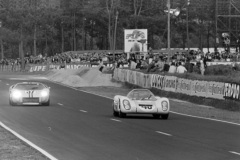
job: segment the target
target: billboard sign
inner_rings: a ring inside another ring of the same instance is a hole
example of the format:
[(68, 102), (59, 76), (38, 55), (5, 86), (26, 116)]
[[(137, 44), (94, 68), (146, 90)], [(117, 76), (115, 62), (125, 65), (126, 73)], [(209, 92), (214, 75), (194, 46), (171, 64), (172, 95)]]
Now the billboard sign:
[(147, 39), (148, 35), (147, 34), (147, 29), (125, 29), (124, 32), (124, 52), (128, 53), (129, 52), (147, 52), (148, 49), (147, 42), (148, 44)]

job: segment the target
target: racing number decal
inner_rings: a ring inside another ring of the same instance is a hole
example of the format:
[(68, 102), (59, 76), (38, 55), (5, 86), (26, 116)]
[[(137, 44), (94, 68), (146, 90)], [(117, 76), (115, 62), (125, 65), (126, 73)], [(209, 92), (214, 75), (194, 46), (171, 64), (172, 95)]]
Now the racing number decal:
[(34, 90), (30, 90), (25, 93), (29, 94), (29, 98), (32, 98), (33, 96)]

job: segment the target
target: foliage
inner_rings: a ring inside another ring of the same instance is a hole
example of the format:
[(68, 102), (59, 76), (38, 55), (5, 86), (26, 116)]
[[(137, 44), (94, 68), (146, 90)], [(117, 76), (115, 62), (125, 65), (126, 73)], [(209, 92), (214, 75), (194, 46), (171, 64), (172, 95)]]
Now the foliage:
[[(4, 42), (4, 48), (5, 56), (14, 57), (18, 56), (17, 50), (20, 40), (24, 39), (24, 51), (33, 54), (34, 47), (33, 43), (34, 39), (34, 33), (36, 33), (37, 54), (41, 53), (44, 54), (53, 55), (58, 52), (71, 50), (87, 50), (98, 49), (100, 50), (113, 49), (114, 29), (117, 24), (116, 41), (116, 49), (124, 49), (123, 39), (124, 29), (144, 28), (148, 30), (148, 44), (154, 49), (166, 48), (167, 44), (167, 16), (164, 10), (166, 10), (166, 0), (75, 0), (0, 0), (0, 19), (2, 22), (2, 31), (1, 37)], [(214, 15), (215, 1), (209, 0), (191, 0), (191, 4), (187, 7), (187, 0), (176, 0), (171, 2), (171, 8), (180, 8), (182, 13), (177, 17), (171, 17), (171, 47), (177, 47), (186, 48), (186, 10), (189, 9), (189, 23), (190, 47), (204, 47), (208, 46), (206, 39), (207, 36), (211, 47), (215, 44), (213, 43), (214, 35)], [(118, 18), (116, 24), (116, 13), (118, 12)]]

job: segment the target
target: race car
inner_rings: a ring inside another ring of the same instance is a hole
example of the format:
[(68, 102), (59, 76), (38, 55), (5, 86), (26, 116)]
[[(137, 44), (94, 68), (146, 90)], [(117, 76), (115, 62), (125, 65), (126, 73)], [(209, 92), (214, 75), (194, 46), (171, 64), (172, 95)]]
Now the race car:
[(9, 104), (13, 106), (18, 105), (40, 105), (49, 106), (50, 102), (50, 87), (38, 82), (22, 82), (14, 85), (10, 86), (9, 91)]
[(127, 96), (123, 96), (119, 95), (114, 96), (113, 107), (113, 114), (114, 116), (118, 116), (121, 118), (126, 117), (127, 114), (152, 114), (154, 118), (160, 118), (160, 115), (162, 119), (168, 119), (169, 115), (170, 108), (170, 104), (168, 98), (161, 97), (155, 96), (154, 95), (150, 90), (146, 89), (134, 89), (128, 93)]

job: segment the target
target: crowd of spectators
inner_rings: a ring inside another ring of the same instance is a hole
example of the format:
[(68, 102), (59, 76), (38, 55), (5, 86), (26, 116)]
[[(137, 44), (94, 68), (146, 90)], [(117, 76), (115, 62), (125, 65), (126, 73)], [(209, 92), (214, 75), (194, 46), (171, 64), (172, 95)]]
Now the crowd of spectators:
[[(206, 67), (207, 67), (206, 62), (210, 61), (217, 62), (225, 62), (238, 61), (239, 53), (230, 54), (223, 52), (204, 53), (199, 50), (197, 51), (191, 50), (188, 55), (186, 51), (184, 52), (175, 52), (172, 56), (168, 57), (168, 55), (163, 53), (154, 53), (151, 51), (145, 55), (139, 54), (131, 54), (130, 52), (129, 59), (127, 54), (122, 52), (118, 52), (114, 54), (110, 53), (107, 51), (99, 51), (77, 52), (71, 52), (57, 53), (52, 56), (48, 56), (40, 54), (36, 56), (30, 55), (27, 52), (24, 58), (24, 65), (29, 64), (56, 64), (77, 63), (81, 63), (100, 64), (100, 66), (104, 66), (108, 63), (113, 64), (116, 68), (120, 67), (124, 67), (128, 66), (129, 68), (134, 69), (144, 70), (147, 72), (161, 72), (178, 73), (193, 72), (193, 65), (198, 66), (203, 75)], [(2, 70), (7, 67), (14, 71), (16, 67), (21, 65), (22, 61), (20, 58), (15, 59), (5, 59), (0, 60), (0, 66)]]
[(186, 52), (175, 52), (172, 56), (168, 57), (168, 55), (163, 53), (157, 54), (149, 53), (144, 57), (136, 58), (136, 55), (134, 54), (131, 55), (128, 61), (129, 63), (129, 68), (133, 69), (144, 70), (147, 72), (159, 72), (178, 73), (185, 73), (187, 72), (192, 74), (193, 70), (194, 65), (200, 72), (203, 76), (207, 66), (207, 62), (236, 62), (238, 61), (239, 53), (229, 54), (225, 52), (217, 52), (209, 53), (211, 52), (204, 53), (199, 50), (197, 51), (190, 50), (189, 54)]

